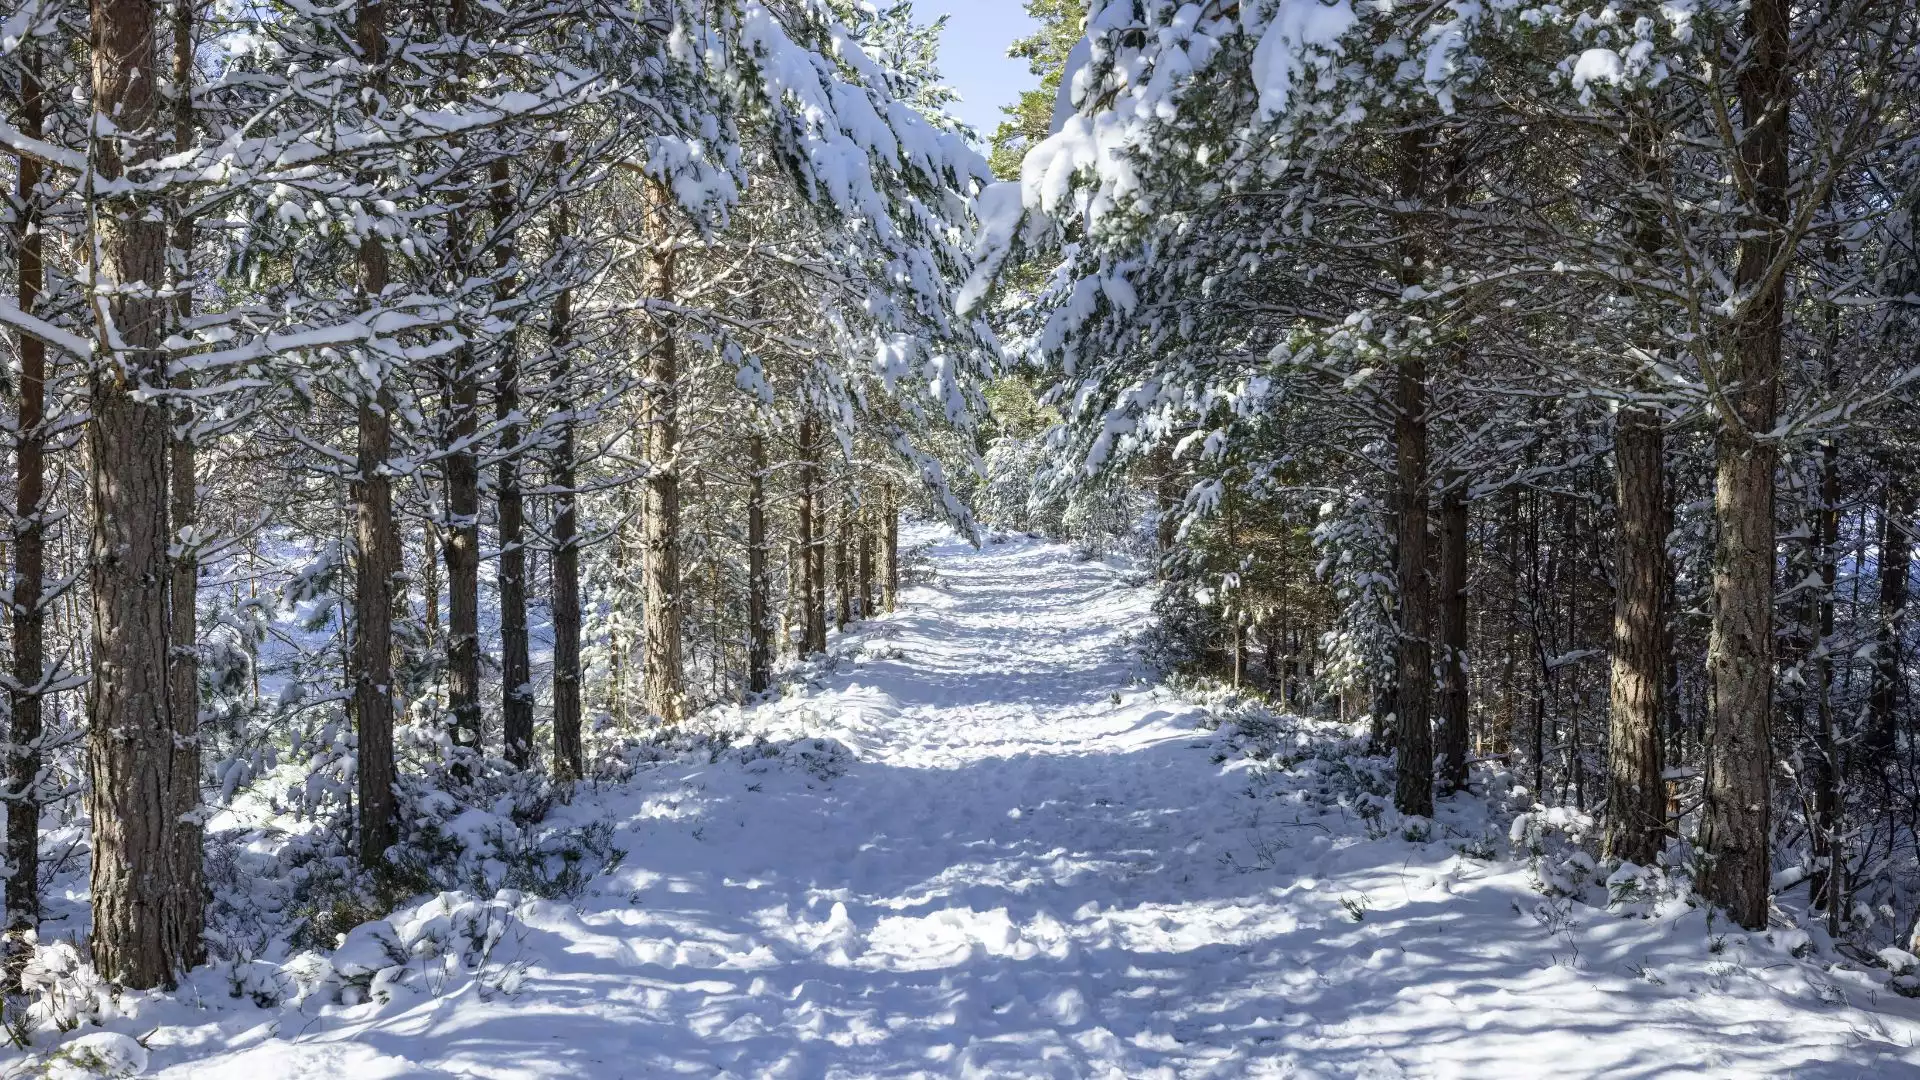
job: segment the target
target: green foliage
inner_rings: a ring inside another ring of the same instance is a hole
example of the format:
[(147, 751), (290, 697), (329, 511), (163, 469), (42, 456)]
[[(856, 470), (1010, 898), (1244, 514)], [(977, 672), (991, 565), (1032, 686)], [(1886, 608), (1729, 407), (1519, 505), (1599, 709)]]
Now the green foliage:
[(990, 136), (990, 164), (994, 175), (1004, 180), (1019, 179), (1020, 162), (1028, 149), (1047, 135), (1069, 52), (1082, 35), (1086, 5), (1079, 0), (1028, 0), (1024, 10), (1042, 24), (1037, 33), (1013, 42), (1007, 55), (1028, 60), (1029, 70), (1041, 79), (1039, 87), (1024, 92), (1014, 104), (1002, 108), (1007, 117)]

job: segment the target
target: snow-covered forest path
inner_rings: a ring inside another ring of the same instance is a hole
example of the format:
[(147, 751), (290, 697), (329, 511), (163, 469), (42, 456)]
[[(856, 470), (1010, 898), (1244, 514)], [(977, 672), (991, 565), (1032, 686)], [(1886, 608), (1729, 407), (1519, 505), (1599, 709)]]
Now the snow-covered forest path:
[(573, 903), (528, 902), (480, 978), (397, 987), (391, 1001), (253, 1014), (274, 1019), (187, 1027), (155, 1039), (154, 1071), (171, 1078), (527, 1078), (976, 1076), (981, 1077), (1420, 1076), (1911, 1075), (1918, 1061), (1913, 1003), (1797, 960), (1759, 935), (1714, 946), (1699, 915), (1625, 920), (1593, 908), (1546, 908), (1520, 865), (1485, 850), (1488, 825), (1477, 799), (1448, 800), (1430, 840), (1386, 834), (1330, 802), (1330, 764), (1260, 773), (1197, 723), (1200, 707), (1136, 682), (1131, 638), (1147, 625), (1150, 595), (1108, 564), (1075, 560), (1065, 546), (1021, 540), (976, 552), (950, 540), (934, 547), (935, 583), (908, 590), (903, 612), (845, 636), (837, 670), (746, 719), (769, 738), (767, 754), (670, 761), (579, 799), (562, 813), (615, 820), (626, 859)]

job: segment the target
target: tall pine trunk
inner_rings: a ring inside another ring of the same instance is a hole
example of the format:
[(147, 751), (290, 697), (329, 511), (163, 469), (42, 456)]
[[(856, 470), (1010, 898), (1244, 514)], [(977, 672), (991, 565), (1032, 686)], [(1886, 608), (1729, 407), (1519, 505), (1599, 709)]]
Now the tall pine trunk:
[(1841, 769), (1840, 744), (1833, 699), (1833, 663), (1831, 655), (1835, 625), (1834, 593), (1837, 576), (1840, 492), (1837, 444), (1830, 438), (1822, 440), (1817, 506), (1809, 545), (1821, 587), (1811, 598), (1811, 622), (1817, 631), (1812, 643), (1812, 688), (1816, 712), (1816, 750), (1813, 775), (1815, 801), (1812, 846), (1817, 871), (1810, 877), (1810, 899), (1827, 910), (1830, 932), (1838, 934), (1840, 913), (1839, 897), (1844, 881), (1844, 856), (1838, 824)]
[(881, 580), (883, 609), (890, 614), (896, 608), (900, 586), (898, 531), (899, 511), (891, 484), (883, 486), (881, 513), (883, 570)]
[[(554, 631), (553, 664), (553, 771), (556, 778), (563, 781), (583, 778), (581, 633), (582, 619), (580, 592), (575, 423), (570, 407), (559, 420), (552, 460), (553, 496), (551, 608)], [(551, 340), (556, 359), (554, 379), (564, 395), (571, 393), (571, 291), (563, 290), (555, 297), (552, 313)], [(562, 246), (570, 227), (567, 204), (563, 201), (555, 212), (555, 248)], [(555, 165), (565, 162), (565, 142), (556, 142), (552, 152)]]
[(834, 557), (835, 629), (843, 630), (853, 616), (852, 604), (853, 598), (851, 575), (850, 546), (852, 523), (851, 502), (843, 492), (836, 502)]
[(1442, 760), (1441, 784), (1445, 791), (1463, 790), (1468, 784), (1469, 713), (1467, 655), (1468, 632), (1467, 597), (1469, 510), (1464, 479), (1456, 479), (1443, 494), (1440, 509), (1440, 537), (1438, 590), (1438, 639), (1441, 650), (1442, 676), (1439, 710), (1439, 753)]
[(1433, 665), (1430, 639), (1432, 590), (1427, 567), (1428, 472), (1427, 441), (1428, 401), (1425, 360), (1411, 357), (1401, 362), (1397, 378), (1396, 457), (1399, 496), (1398, 565), (1399, 593), (1395, 743), (1397, 751), (1395, 805), (1404, 815), (1431, 816), (1433, 809), (1431, 705)]
[(858, 561), (857, 618), (866, 619), (874, 615), (874, 536), (872, 527), (872, 514), (870, 509), (861, 515), (857, 525), (858, 545)]
[[(99, 264), (99, 306), (112, 324), (96, 326), (97, 359), (90, 376), (89, 477), (93, 679), (89, 687), (88, 808), (92, 821), (92, 955), (96, 967), (107, 979), (135, 989), (172, 984), (175, 972), (193, 963), (202, 953), (198, 846), (188, 851), (175, 783), (184, 770), (182, 737), (196, 739), (191, 717), (173, 717), (170, 689), (169, 406), (151, 395), (169, 383), (162, 341), (168, 319), (164, 298), (167, 223), (149, 195), (123, 191), (104, 198), (90, 191)], [(109, 184), (123, 178), (128, 160), (149, 156), (154, 148), (144, 141), (158, 121), (155, 9), (150, 0), (95, 0), (92, 9), (92, 81), (94, 106), (125, 138), (109, 135), (93, 147), (94, 177)]]
[(1889, 463), (1880, 494), (1880, 553), (1878, 571), (1878, 624), (1875, 637), (1874, 668), (1868, 704), (1868, 719), (1864, 748), (1875, 762), (1883, 762), (1896, 743), (1896, 717), (1902, 683), (1903, 631), (1909, 596), (1910, 568), (1913, 556), (1914, 489), (1897, 464)]
[(1749, 930), (1765, 927), (1768, 909), (1771, 792), (1772, 610), (1775, 554), (1774, 473), (1777, 449), (1768, 436), (1776, 421), (1786, 276), (1779, 269), (1788, 204), (1789, 7), (1785, 0), (1752, 0), (1745, 15), (1748, 58), (1736, 81), (1744, 134), (1737, 150), (1752, 188), (1744, 216), (1733, 285), (1740, 300), (1720, 376), (1715, 431), (1715, 516), (1718, 532), (1714, 561), (1708, 668), (1712, 694), (1706, 750), (1706, 784), (1699, 839), (1703, 858), (1702, 893)]
[[(20, 370), (16, 454), (13, 586), (10, 601), (14, 690), (10, 696), (9, 757), (6, 766), (7, 810), (6, 861), (11, 872), (5, 887), (4, 931), (8, 934), (4, 976), (6, 992), (18, 990), (20, 969), (30, 952), (21, 936), (37, 928), (40, 916), (38, 843), (39, 833), (45, 667), (45, 433), (46, 345), (37, 338), (22, 333), (17, 344)], [(16, 192), (20, 209), (13, 228), (19, 310), (35, 314), (44, 278), (39, 163), (24, 156), (17, 160)], [(36, 57), (29, 54), (22, 65), (20, 130), (28, 139), (41, 137), (45, 110)]]
[(809, 410), (802, 416), (799, 430), (800, 490), (798, 529), (802, 561), (803, 627), (802, 656), (826, 651), (825, 600), (825, 545), (821, 501), (818, 421)]
[[(356, 414), (356, 475), (349, 494), (354, 507), (356, 540), (352, 703), (357, 726), (357, 792), (360, 811), (359, 842), (361, 864), (370, 868), (384, 866), (386, 852), (396, 840), (393, 749), (392, 620), (393, 580), (399, 569), (399, 540), (392, 509), (392, 479), (387, 464), (391, 451), (391, 395), (384, 386), (361, 388)], [(356, 14), (356, 41), (368, 66), (377, 68), (385, 62), (384, 7), (382, 0), (362, 0)], [(385, 248), (370, 238), (359, 247), (359, 300), (366, 307), (376, 305), (387, 284), (388, 266)], [(429, 635), (437, 625), (437, 591), (429, 580), (426, 595)], [(427, 560), (432, 560), (432, 529), (429, 525)]]
[(1654, 411), (1630, 405), (1618, 411), (1615, 430), (1616, 582), (1611, 657), (1607, 805), (1604, 842), (1608, 856), (1651, 867), (1660, 851), (1665, 831), (1662, 725), (1664, 654), (1664, 600), (1666, 595), (1665, 516), (1662, 421)]
[[(520, 421), (520, 375), (515, 340), (510, 334), (502, 343), (495, 383), (496, 421), (500, 429), (500, 460), (497, 466), (497, 520), (499, 551), (497, 571), (501, 626), (502, 720), (505, 759), (517, 768), (527, 768), (533, 761), (534, 707), (527, 620), (525, 513), (519, 463)], [(505, 237), (513, 208), (508, 163), (502, 158), (490, 164), (489, 197), (494, 228), (501, 231), (494, 248), (496, 273), (502, 275), (495, 286), (495, 301), (503, 305), (512, 299), (513, 281), (507, 274), (515, 255), (514, 245)]]
[[(191, 389), (191, 376), (184, 371), (171, 374), (170, 387), (183, 395), (173, 412), (168, 465), (170, 531), (175, 545), (170, 569), (168, 679), (175, 748), (171, 764), (172, 815), (178, 823), (175, 835), (176, 903), (195, 910), (170, 912), (189, 948), (190, 962), (198, 962), (205, 954), (199, 938), (204, 886), (202, 860), (204, 841), (200, 818), (199, 672), (197, 647), (198, 551), (198, 502), (194, 411), (183, 393)], [(172, 62), (174, 149), (177, 154), (194, 146), (196, 140), (192, 101), (194, 76), (192, 0), (174, 0), (172, 11)], [(169, 286), (173, 288), (173, 326), (182, 329), (192, 315), (192, 258), (195, 223), (179, 199), (170, 210)]]
[(770, 597), (770, 583), (768, 574), (765, 487), (767, 452), (765, 435), (756, 430), (749, 438), (750, 468), (747, 513), (748, 585), (748, 692), (755, 694), (764, 693), (771, 685), (772, 657)]
[[(677, 464), (679, 433), (676, 341), (671, 329), (660, 325), (647, 358), (643, 421), (648, 471), (642, 516), (644, 599), (642, 698), (649, 712), (667, 724), (681, 720), (684, 699), (679, 559), (680, 496)], [(674, 297), (674, 252), (670, 235), (670, 197), (662, 185), (650, 182), (648, 194), (650, 235), (645, 274), (647, 295), (666, 301)]]

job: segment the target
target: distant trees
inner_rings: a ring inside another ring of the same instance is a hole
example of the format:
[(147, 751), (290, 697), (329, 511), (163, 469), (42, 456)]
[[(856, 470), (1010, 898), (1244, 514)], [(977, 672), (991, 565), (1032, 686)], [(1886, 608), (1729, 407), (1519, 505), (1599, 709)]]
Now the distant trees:
[[(1523, 11), (1268, 2), (1196, 14), (1171, 3), (1094, 3), (1080, 67), (1060, 73), (1075, 112), (1021, 143), (1020, 182), (982, 195), (984, 237), (970, 299), (992, 280), (1021, 296), (999, 315), (1055, 377), (1052, 473), (1064, 482), (1178, 474), (1187, 543), (1212, 543), (1200, 520), (1288, 514), (1317, 539), (1319, 692), (1372, 717), (1376, 744), (1397, 753), (1399, 810), (1426, 815), (1435, 790), (1463, 783), (1468, 756), (1501, 755), (1541, 792), (1602, 813), (1609, 854), (1633, 862), (1668, 859), (1744, 926), (1764, 925), (1775, 872), (1802, 864), (1837, 932), (1912, 875), (1911, 796), (1884, 766), (1914, 755), (1905, 609), (1913, 506), (1896, 485), (1913, 462), (1878, 449), (1913, 421), (1909, 221), (1920, 165), (1902, 134), (1920, 73), (1910, 61), (1920, 24), (1902, 4), (1701, 5), (1680, 19), (1656, 5)], [(1270, 539), (1243, 546), (1189, 588), (1224, 657), (1238, 649), (1238, 590), (1253, 566), (1291, 557)], [(1901, 851), (1900, 867), (1864, 855), (1870, 842)]]
[[(117, 0), (22, 10), (0, 51), (11, 218), (3, 263), (9, 348), (11, 638), (6, 672), (7, 972), (17, 978), (39, 917), (41, 819), (84, 790), (92, 879), (92, 962), (126, 987), (162, 986), (205, 956), (204, 828), (212, 809), (288, 768), (308, 770), (292, 801), (328, 823), (368, 889), (404, 880), (438, 793), (479, 802), (589, 775), (597, 748), (705, 705), (772, 689), (790, 510), (804, 488), (821, 505), (808, 526), (850, 554), (838, 570), (845, 620), (867, 615), (875, 551), (893, 552), (895, 491), (965, 523), (935, 453), (970, 429), (995, 346), (985, 324), (954, 312), (974, 194), (987, 170), (943, 112), (930, 31), (903, 8), (874, 11), (760, 0), (724, 12), (648, 3), (617, 9), (564, 3), (529, 12), (465, 3), (409, 10), (384, 2), (217, 12), (189, 1)], [(806, 617), (824, 626), (829, 594), (818, 586)]]

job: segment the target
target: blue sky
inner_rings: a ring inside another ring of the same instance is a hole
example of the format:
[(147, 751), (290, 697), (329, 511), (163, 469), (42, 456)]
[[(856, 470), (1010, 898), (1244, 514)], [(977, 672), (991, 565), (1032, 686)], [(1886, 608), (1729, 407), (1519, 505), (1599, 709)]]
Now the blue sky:
[(1000, 107), (1012, 103), (1022, 91), (1037, 85), (1037, 79), (1028, 72), (1025, 61), (1006, 58), (1006, 48), (1016, 39), (1030, 34), (1038, 25), (1026, 15), (1021, 0), (921, 0), (914, 7), (921, 18), (931, 18), (943, 12), (951, 13), (941, 43), (940, 67), (946, 82), (963, 97), (953, 108), (957, 116), (987, 136), (1000, 123)]

